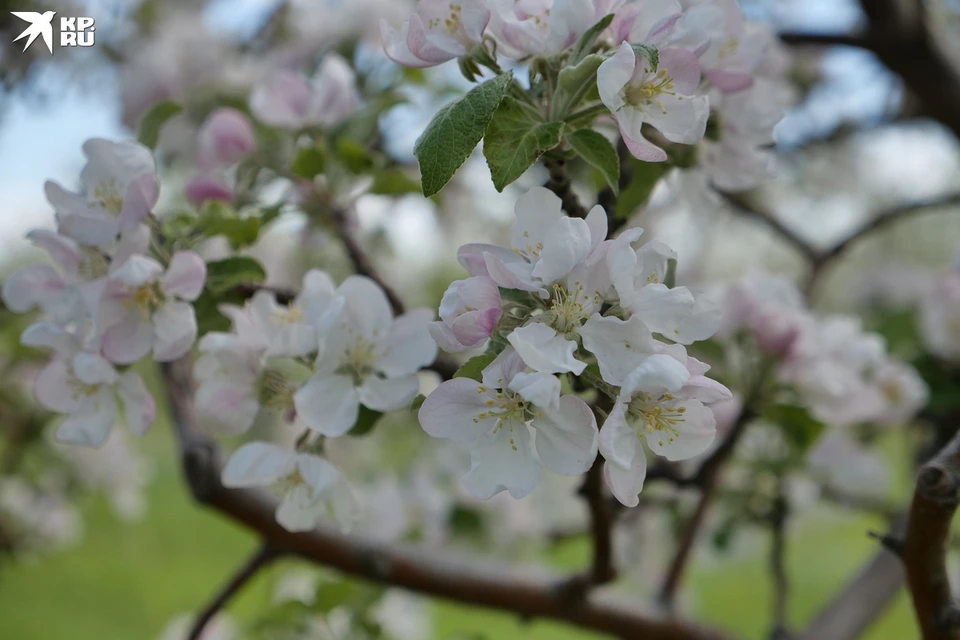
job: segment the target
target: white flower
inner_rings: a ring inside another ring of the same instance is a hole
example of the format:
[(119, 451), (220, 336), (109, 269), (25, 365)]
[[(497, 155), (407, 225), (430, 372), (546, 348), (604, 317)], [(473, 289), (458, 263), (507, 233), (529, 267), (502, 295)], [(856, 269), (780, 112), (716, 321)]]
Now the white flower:
[[(482, 372), (482, 384), (468, 378), (456, 378), (443, 383), (427, 397), (419, 412), (420, 424), (429, 435), (470, 444), (471, 470), (463, 479), (464, 485), (477, 497), (487, 499), (506, 489), (515, 499), (527, 495), (539, 481), (541, 462), (555, 472), (564, 475), (578, 475), (590, 468), (597, 454), (597, 426), (592, 410), (575, 395), (560, 395), (560, 381), (555, 376), (525, 372), (526, 364), (516, 352), (508, 347)], [(532, 434), (536, 434), (536, 454), (531, 441)]]
[(45, 186), (47, 198), (56, 211), (59, 232), (74, 239), (81, 244), (98, 246), (110, 243), (121, 233), (132, 229), (151, 212), (158, 199), (159, 189), (154, 161), (150, 149), (134, 142), (117, 143), (102, 139), (90, 139), (84, 143), (83, 150), (88, 159), (80, 175), (83, 191), (79, 194), (68, 192), (56, 183), (48, 181)]
[(433, 313), (424, 309), (413, 310), (395, 318), (383, 290), (373, 281), (363, 276), (349, 276), (336, 291), (345, 304), (342, 314), (328, 336), (325, 349), (320, 353), (314, 366), (316, 372), (294, 397), (297, 416), (313, 430), (331, 437), (342, 436), (354, 426), (361, 404), (376, 411), (392, 411), (407, 407), (419, 391), (418, 370), (432, 362), (436, 358), (437, 347), (428, 330)]
[(98, 321), (104, 328), (102, 341), (103, 355), (113, 363), (127, 364), (135, 362), (152, 352), (156, 361), (171, 361), (185, 354), (192, 347), (197, 335), (197, 324), (193, 307), (189, 303), (197, 298), (202, 291), (206, 275), (206, 265), (200, 256), (190, 251), (180, 251), (173, 255), (166, 270), (154, 259), (140, 255), (131, 256), (117, 266), (110, 276), (100, 304)]
[[(262, 347), (244, 341), (242, 336), (235, 333), (210, 332), (201, 339), (198, 348), (202, 355), (195, 363), (194, 374), (198, 384), (195, 396), (198, 421), (203, 428), (218, 434), (237, 434), (248, 430), (254, 423), (261, 409), (261, 385), (265, 383), (260, 377), (265, 366)], [(271, 397), (279, 397), (280, 393), (274, 393)]]
[(694, 95), (699, 83), (700, 69), (696, 56), (692, 52), (682, 49), (663, 49), (659, 51), (659, 65), (655, 69), (644, 54), (636, 53), (630, 43), (623, 43), (614, 55), (599, 65), (597, 83), (601, 100), (616, 117), (623, 140), (632, 154), (640, 160), (655, 162), (665, 161), (668, 157), (663, 150), (647, 141), (641, 133), (644, 122), (656, 128), (667, 139), (675, 143), (692, 144), (703, 138), (709, 113), (709, 102), (706, 96)]
[(262, 442), (250, 442), (235, 451), (223, 469), (222, 478), (224, 486), (233, 488), (256, 487), (269, 487), (283, 497), (276, 511), (276, 522), (289, 531), (298, 532), (312, 530), (321, 518), (327, 515), (331, 516), (344, 528), (349, 527), (354, 516), (352, 500), (339, 471), (324, 459), (318, 456), (297, 452), (279, 445)]
[(343, 58), (335, 54), (327, 54), (311, 82), (292, 71), (277, 70), (253, 88), (249, 100), (251, 111), (256, 118), (265, 124), (286, 129), (296, 130), (313, 125), (332, 127), (341, 123), (358, 110), (360, 100), (356, 85), (356, 78), (353, 70)]
[(34, 387), (37, 400), (49, 410), (67, 415), (57, 430), (57, 441), (99, 447), (109, 436), (121, 407), (128, 426), (136, 435), (143, 435), (154, 422), (156, 412), (155, 403), (138, 374), (131, 369), (119, 374), (111, 364), (95, 351), (84, 347), (78, 337), (51, 323), (36, 323), (23, 332), (22, 341), (25, 345), (53, 349), (57, 355), (38, 375)]
[(673, 345), (663, 350), (670, 352), (650, 355), (625, 379), (615, 404), (601, 430), (599, 448), (606, 461), (604, 475), (613, 494), (626, 506), (636, 506), (646, 473), (646, 459), (641, 440), (654, 453), (673, 461), (685, 460), (701, 454), (711, 445), (716, 433), (714, 415), (704, 404), (731, 398), (729, 390), (704, 376), (707, 366), (686, 357), (683, 346)]
[(490, 12), (485, 2), (466, 0), (420, 0), (417, 5), (416, 12), (411, 15), (398, 32), (385, 21), (381, 20), (381, 37), (386, 54), (393, 61), (404, 66), (418, 68), (434, 66), (469, 53), (471, 49), (480, 43), (490, 18)]
[[(657, 44), (670, 34), (675, 24), (682, 14), (682, 8), (678, 0), (642, 0), (644, 1), (627, 2), (616, 9), (614, 18), (606, 33), (615, 46), (625, 42), (640, 42), (650, 44)], [(604, 10), (604, 14), (609, 13), (614, 7)], [(615, 0), (614, 4), (622, 4), (622, 0)]]
[(499, 42), (498, 51), (511, 58), (522, 58), (528, 56), (548, 56), (558, 54), (575, 44), (582, 34), (605, 14), (598, 15), (592, 0), (490, 0), (491, 14), (489, 29)]

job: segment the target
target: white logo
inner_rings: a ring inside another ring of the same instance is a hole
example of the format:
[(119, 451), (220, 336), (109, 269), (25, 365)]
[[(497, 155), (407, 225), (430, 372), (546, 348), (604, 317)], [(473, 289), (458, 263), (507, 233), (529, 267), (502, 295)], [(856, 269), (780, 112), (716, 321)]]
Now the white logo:
[[(88, 47), (94, 45), (95, 20), (90, 17), (60, 17), (60, 23), (59, 46), (64, 47)], [(47, 11), (42, 14), (38, 12), (11, 12), (11, 14), (31, 24), (21, 34), (14, 39), (15, 42), (24, 38), (28, 38), (23, 49), (24, 53), (38, 37), (42, 36), (45, 44), (51, 54), (53, 53), (53, 18), (57, 13), (53, 11)]]

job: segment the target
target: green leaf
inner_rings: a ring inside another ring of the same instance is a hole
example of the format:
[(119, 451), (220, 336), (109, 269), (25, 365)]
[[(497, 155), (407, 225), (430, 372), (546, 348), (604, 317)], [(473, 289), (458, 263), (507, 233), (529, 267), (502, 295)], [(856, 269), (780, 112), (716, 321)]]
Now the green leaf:
[(632, 44), (632, 46), (634, 53), (647, 59), (652, 69), (657, 69), (659, 65), (659, 52), (656, 46), (645, 44)]
[(315, 145), (314, 146), (304, 147), (298, 150), (291, 164), (291, 171), (295, 176), (310, 179), (323, 172), (326, 166), (326, 155), (323, 149)]
[(411, 193), (420, 193), (420, 187), (416, 180), (410, 177), (405, 173), (398, 169), (386, 169), (376, 174), (370, 189), (371, 194), (395, 196)]
[(362, 436), (371, 432), (379, 420), (383, 415), (383, 413), (369, 408), (361, 404), (357, 420), (354, 426), (348, 433), (352, 436)]
[(799, 453), (804, 453), (814, 444), (825, 429), (826, 425), (812, 416), (806, 407), (787, 404), (776, 404), (769, 407), (764, 413), (764, 418), (780, 426), (786, 439), (795, 449)]
[(658, 182), (670, 167), (667, 163), (642, 162), (631, 157), (629, 161), (632, 168), (632, 177), (627, 187), (623, 189), (617, 201), (616, 212), (616, 217), (622, 219), (628, 218), (641, 206), (646, 203)]
[(246, 217), (240, 217), (228, 204), (215, 200), (205, 202), (196, 221), (196, 228), (204, 237), (213, 237), (219, 235), (225, 236), (233, 249), (237, 249), (254, 244), (257, 240), (262, 226), (267, 220), (258, 216)]
[(534, 119), (531, 113), (516, 100), (510, 97), (505, 97), (490, 122), (484, 137), (483, 151), (496, 189), (502, 192), (504, 188), (518, 178), (537, 161), (544, 152), (560, 144), (562, 138), (563, 124), (559, 122), (542, 123)]
[(585, 32), (576, 45), (573, 53), (570, 58), (571, 64), (576, 64), (580, 61), (587, 55), (599, 36), (611, 23), (614, 18), (614, 14), (609, 14), (604, 17), (597, 23), (591, 27)]
[(257, 260), (246, 256), (237, 256), (207, 263), (207, 276), (206, 287), (208, 291), (215, 295), (226, 292), (241, 284), (255, 284), (262, 283), (266, 277), (265, 270)]
[(566, 139), (573, 149), (588, 163), (599, 170), (607, 183), (616, 194), (619, 190), (618, 184), (620, 169), (619, 159), (615, 148), (603, 135), (590, 129), (582, 129), (568, 135)]
[(137, 138), (140, 143), (151, 149), (155, 148), (159, 138), (160, 132), (163, 126), (168, 120), (182, 111), (182, 107), (178, 104), (172, 101), (163, 101), (154, 105), (143, 117), (140, 121)]
[(351, 172), (355, 174), (365, 173), (373, 167), (374, 162), (371, 154), (366, 145), (352, 138), (346, 137), (342, 137), (338, 139), (336, 146), (337, 157), (346, 168)]
[(496, 357), (496, 353), (486, 353), (474, 357), (470, 359), (459, 368), (454, 374), (454, 378), (459, 378), (463, 377), (472, 379), (478, 382), (482, 381), (482, 372)]
[(433, 196), (449, 181), (483, 137), (490, 120), (500, 104), (513, 78), (512, 72), (507, 72), (479, 85), (460, 98), (442, 107), (415, 144), (414, 151), (420, 166), (422, 190), (425, 196)]
[(479, 510), (473, 507), (464, 505), (456, 504), (451, 510), (448, 519), (448, 524), (455, 535), (459, 535), (467, 537), (482, 537), (486, 530), (486, 524), (484, 514)]
[(562, 108), (564, 112), (574, 109), (591, 90), (596, 88), (596, 74), (599, 67), (605, 59), (602, 55), (592, 54), (587, 56), (575, 66), (568, 66), (561, 69), (558, 75), (558, 83), (554, 99)]

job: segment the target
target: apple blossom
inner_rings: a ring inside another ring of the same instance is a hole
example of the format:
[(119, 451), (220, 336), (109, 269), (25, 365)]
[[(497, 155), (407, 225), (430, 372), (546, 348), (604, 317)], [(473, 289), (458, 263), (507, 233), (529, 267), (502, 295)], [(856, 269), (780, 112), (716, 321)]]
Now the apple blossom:
[(404, 66), (418, 68), (434, 66), (469, 53), (471, 49), (480, 43), (490, 18), (490, 12), (486, 3), (473, 0), (419, 0), (416, 9), (398, 31), (389, 25), (385, 20), (381, 20), (381, 37), (386, 55), (396, 63)]
[(192, 347), (197, 335), (197, 324), (193, 308), (189, 303), (201, 294), (206, 276), (206, 266), (201, 256), (189, 251), (180, 251), (173, 255), (167, 268), (152, 258), (140, 255), (130, 256), (111, 273), (100, 304), (98, 321), (104, 326), (102, 345), (104, 355), (110, 362), (125, 364), (136, 362), (152, 351), (156, 361), (171, 361), (183, 355)]
[(491, 278), (484, 276), (475, 276), (463, 280), (453, 281), (445, 292), (439, 307), (440, 320), (429, 325), (430, 334), (441, 348), (448, 352), (454, 353), (482, 345), (490, 337), (502, 314), (500, 293), (496, 283)]
[(343, 435), (353, 427), (359, 414), (360, 404), (376, 411), (394, 411), (408, 406), (419, 391), (418, 370), (434, 361), (438, 349), (427, 328), (434, 314), (426, 309), (411, 310), (395, 318), (384, 291), (372, 280), (363, 276), (349, 276), (335, 291), (344, 301), (343, 311), (327, 337), (326, 344), (314, 363), (314, 374), (293, 397), (297, 415), (308, 427), (324, 435), (334, 437)]
[(701, 454), (712, 444), (716, 431), (714, 414), (704, 405), (731, 398), (730, 392), (720, 384), (705, 378), (706, 365), (687, 357), (682, 346), (674, 344), (669, 353), (654, 354), (644, 360), (624, 380), (614, 406), (600, 431), (599, 448), (605, 459), (604, 474), (606, 481), (616, 498), (626, 506), (636, 506), (646, 473), (646, 458), (641, 441), (654, 453), (672, 461), (685, 460)]
[(508, 57), (517, 59), (529, 56), (548, 56), (558, 54), (573, 45), (587, 29), (594, 25), (603, 15), (598, 16), (592, 0), (489, 0), (491, 11), (489, 30), (499, 43), (498, 50)]
[(666, 161), (667, 153), (646, 140), (642, 134), (642, 125), (646, 123), (654, 127), (669, 141), (691, 145), (703, 138), (709, 113), (709, 99), (702, 95), (695, 95), (700, 79), (700, 67), (694, 54), (684, 49), (668, 48), (659, 50), (659, 65), (653, 65), (644, 53), (635, 51), (631, 44), (623, 42), (614, 55), (600, 65), (597, 75), (597, 85), (602, 102), (615, 116), (625, 144), (632, 154), (640, 160), (655, 162)]
[[(560, 395), (560, 380), (552, 375), (526, 372), (526, 364), (515, 350), (507, 348), (482, 372), (482, 383), (465, 377), (445, 381), (427, 397), (419, 412), (420, 425), (432, 436), (470, 444), (472, 468), (463, 479), (464, 486), (479, 498), (487, 499), (505, 489), (516, 499), (530, 493), (539, 480), (541, 463), (560, 475), (578, 475), (590, 468), (597, 454), (597, 426), (592, 411), (580, 398), (570, 394)], [(535, 446), (530, 442), (536, 434)]]
[(276, 521), (290, 532), (308, 531), (314, 528), (320, 519), (329, 514), (342, 528), (350, 528), (354, 514), (352, 499), (339, 471), (323, 458), (311, 454), (299, 453), (281, 445), (262, 442), (250, 442), (242, 446), (233, 453), (222, 471), (223, 486), (234, 488), (255, 487), (269, 487), (283, 497), (276, 511)]
[(160, 189), (151, 150), (135, 142), (115, 142), (95, 138), (84, 142), (83, 149), (88, 161), (79, 175), (84, 190), (78, 194), (67, 191), (55, 182), (49, 181), (44, 185), (48, 201), (55, 209), (59, 232), (83, 245), (100, 246), (112, 242), (118, 234), (132, 229), (151, 213), (158, 199)]
[(919, 305), (919, 322), (921, 339), (930, 351), (952, 361), (960, 360), (960, 270), (954, 268), (936, 277), (928, 291), (921, 299)]
[(197, 175), (190, 178), (184, 188), (184, 194), (186, 198), (190, 203), (199, 208), (202, 204), (208, 200), (219, 200), (225, 202), (233, 202), (235, 195), (233, 189), (221, 179), (204, 175)]
[(256, 146), (256, 136), (249, 118), (243, 113), (235, 109), (225, 107), (216, 110), (208, 116), (198, 131), (198, 165), (208, 167), (225, 167), (235, 164), (253, 152)]
[(683, 10), (678, 0), (641, 0), (626, 2), (616, 9), (613, 20), (605, 33), (615, 46), (625, 42), (657, 45), (670, 34), (675, 24), (682, 14)]
[(311, 81), (296, 73), (285, 70), (275, 71), (252, 89), (249, 100), (251, 111), (256, 118), (265, 124), (286, 129), (296, 130), (315, 125), (333, 127), (340, 124), (356, 111), (360, 100), (356, 85), (356, 78), (353, 70), (341, 56), (328, 53)]

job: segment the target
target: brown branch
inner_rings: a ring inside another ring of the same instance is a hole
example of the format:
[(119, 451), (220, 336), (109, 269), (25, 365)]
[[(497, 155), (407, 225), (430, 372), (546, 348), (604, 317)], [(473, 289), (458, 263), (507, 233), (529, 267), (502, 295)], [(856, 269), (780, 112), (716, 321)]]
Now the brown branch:
[(746, 217), (762, 223), (778, 236), (785, 241), (806, 259), (811, 262), (816, 262), (819, 256), (817, 251), (813, 246), (784, 224), (772, 213), (767, 212), (756, 206), (748, 196), (743, 193), (735, 193), (716, 190), (719, 196), (732, 206), (734, 210)]
[(786, 565), (786, 527), (788, 515), (788, 505), (783, 490), (781, 477), (781, 490), (774, 503), (770, 516), (771, 538), (770, 565), (773, 584), (772, 628), (770, 635), (771, 640), (785, 640), (792, 637), (788, 630), (788, 604), (789, 582)]
[(628, 222), (628, 216), (617, 216), (618, 194), (629, 186), (633, 178), (630, 152), (621, 138), (617, 145), (617, 153), (619, 160), (618, 192), (607, 186), (598, 195), (598, 202), (605, 210), (608, 220), (608, 234), (612, 235)]
[(579, 491), (587, 504), (590, 515), (590, 534), (592, 546), (592, 563), (590, 569), (581, 576), (575, 577), (571, 582), (571, 587), (579, 588), (585, 594), (589, 587), (601, 585), (613, 581), (617, 575), (614, 559), (613, 538), (613, 526), (616, 513), (604, 490), (603, 469), (604, 459), (598, 455), (593, 465), (584, 477), (584, 481)]
[(877, 44), (865, 34), (800, 32), (780, 32), (778, 37), (784, 44), (804, 46), (845, 46), (861, 48), (870, 50)]
[(531, 577), (528, 572), (492, 569), (489, 562), (472, 563), (433, 551), (388, 544), (356, 534), (346, 535), (331, 527), (320, 526), (310, 532), (290, 533), (275, 521), (276, 499), (262, 491), (251, 489), (226, 489), (220, 481), (221, 457), (218, 447), (195, 428), (188, 360), (162, 365), (174, 426), (182, 454), (184, 471), (189, 486), (196, 500), (255, 532), (277, 553), (291, 553), (352, 576), (468, 604), (502, 610), (526, 617), (540, 617), (564, 621), (583, 628), (623, 638), (643, 638), (647, 640), (723, 640), (729, 637), (721, 632), (680, 620), (640, 611), (634, 604), (594, 594), (573, 606), (563, 595), (564, 579)]
[(549, 179), (544, 186), (561, 198), (563, 209), (570, 217), (585, 218), (588, 212), (583, 206), (574, 192), (566, 168), (566, 161), (562, 159), (551, 158), (543, 160), (549, 174)]
[(906, 572), (907, 584), (924, 640), (955, 640), (958, 636), (958, 610), (951, 591), (946, 564), (952, 518), (960, 501), (960, 431), (934, 458), (920, 468), (908, 517), (901, 557)]
[(263, 568), (278, 556), (268, 546), (262, 545), (256, 551), (237, 571), (198, 616), (186, 640), (199, 640), (206, 626), (219, 611)]
[(333, 220), (337, 228), (338, 233), (356, 273), (370, 278), (383, 290), (386, 295), (395, 315), (404, 314), (405, 306), (399, 297), (380, 275), (367, 255), (358, 243), (353, 234), (352, 223), (350, 219), (348, 210), (341, 208), (335, 208), (332, 213)]
[(668, 568), (659, 592), (658, 600), (668, 610), (672, 608), (677, 591), (683, 579), (683, 575), (691, 557), (697, 537), (705, 521), (709, 508), (716, 496), (719, 482), (719, 471), (732, 454), (747, 426), (755, 416), (748, 404), (732, 427), (727, 437), (701, 465), (695, 475), (690, 479), (690, 483), (702, 488), (702, 492), (696, 508), (685, 526), (678, 546)]

